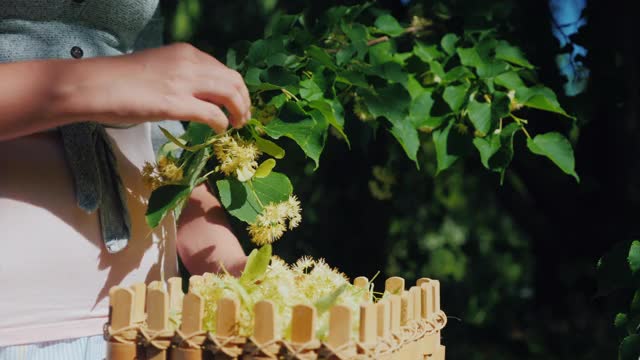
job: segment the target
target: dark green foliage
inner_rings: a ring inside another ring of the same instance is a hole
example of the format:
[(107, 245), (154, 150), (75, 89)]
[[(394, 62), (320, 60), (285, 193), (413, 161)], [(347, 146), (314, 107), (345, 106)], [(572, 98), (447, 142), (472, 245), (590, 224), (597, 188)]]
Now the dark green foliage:
[[(287, 161), (278, 162), (276, 170), (288, 175), (303, 203), (303, 225), (275, 244), (275, 253), (291, 260), (302, 254), (321, 256), (350, 275), (371, 275), (381, 269), (387, 275), (440, 277), (443, 284), (443, 304), (451, 319), (444, 338), (451, 359), (614, 359), (619, 347), (621, 356), (637, 356), (636, 289), (629, 260), (630, 242), (626, 243), (611, 267), (594, 264), (616, 242), (637, 238), (640, 207), (638, 101), (637, 89), (638, 55), (633, 29), (634, 12), (622, 2), (589, 3), (589, 22), (583, 35), (589, 52), (587, 60), (594, 74), (587, 94), (575, 98), (557, 97), (548, 89), (560, 90), (563, 81), (556, 72), (554, 57), (560, 50), (550, 33), (548, 10), (544, 2), (505, 0), (432, 0), (414, 1), (408, 9), (391, 0), (376, 4), (387, 8), (403, 29), (409, 27), (415, 14), (432, 22), (417, 38), (401, 31), (385, 12), (346, 13), (344, 8), (320, 15), (336, 2), (291, 0), (215, 2), (191, 0), (200, 6), (188, 39), (240, 70), (251, 44), (237, 40), (252, 40), (286, 33), (293, 57), (274, 52), (244, 76), (254, 90), (263, 85), (265, 95), (261, 121), (273, 120), (288, 99), (264, 83), (274, 81), (305, 102), (304, 112), (322, 112), (326, 136), (314, 141), (324, 146), (319, 169), (282, 130), (278, 145), (286, 150)], [(377, 165), (396, 176), (389, 188), (391, 200), (380, 201), (372, 197), (370, 187), (384, 192), (386, 185), (372, 173)], [(349, 87), (358, 90), (341, 109), (325, 102)], [(295, 68), (300, 56), (308, 57), (314, 75), (311, 80)], [(401, 105), (387, 109), (376, 104), (380, 91)], [(576, 145), (576, 156), (558, 155), (554, 149), (566, 147), (567, 142)], [(344, 34), (326, 42), (316, 42), (318, 35), (332, 31)], [(513, 119), (511, 97), (522, 105), (551, 112), (517, 109)], [(366, 42), (386, 35), (395, 39), (369, 47)], [(297, 18), (282, 13), (306, 13), (304, 27)], [(581, 185), (562, 172), (572, 174), (579, 169)], [(497, 119), (507, 119), (499, 133), (495, 133)], [(536, 138), (553, 132), (551, 144)], [(561, 105), (578, 120), (567, 119)], [(241, 237), (246, 224), (235, 223)], [(367, 256), (354, 258), (365, 247)], [(338, 126), (329, 123), (333, 111)], [(450, 115), (457, 106), (461, 116)], [(532, 135), (528, 143), (523, 127)], [(484, 168), (500, 174), (491, 177)], [(562, 171), (553, 172), (554, 162)], [(291, 73), (299, 78), (295, 85)], [(596, 277), (601, 286), (596, 292)]]

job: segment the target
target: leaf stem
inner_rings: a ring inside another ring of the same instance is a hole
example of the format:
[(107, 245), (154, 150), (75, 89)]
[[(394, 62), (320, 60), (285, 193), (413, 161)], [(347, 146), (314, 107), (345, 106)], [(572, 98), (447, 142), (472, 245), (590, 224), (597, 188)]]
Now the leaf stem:
[(292, 93), (286, 89), (285, 88), (281, 88), (281, 90), (289, 99), (293, 99), (297, 102), (298, 102), (301, 100), (298, 98)]
[(520, 126), (527, 137), (529, 139), (533, 138), (531, 136), (526, 129), (524, 125), (525, 122), (526, 124), (526, 120), (522, 119), (519, 118), (512, 114), (510, 114), (510, 117), (514, 119), (519, 126)]

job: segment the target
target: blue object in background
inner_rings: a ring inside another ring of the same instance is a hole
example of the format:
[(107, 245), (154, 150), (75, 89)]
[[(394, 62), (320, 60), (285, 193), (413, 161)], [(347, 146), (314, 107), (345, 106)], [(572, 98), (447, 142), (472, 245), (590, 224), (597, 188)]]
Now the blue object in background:
[(577, 33), (583, 25), (588, 21), (581, 15), (586, 6), (586, 0), (549, 0), (549, 4), (552, 16), (552, 30), (554, 35), (558, 40), (561, 48), (568, 48), (569, 52), (560, 53), (556, 57), (556, 63), (561, 73), (568, 79), (564, 86), (564, 91), (567, 96), (575, 96), (585, 91), (590, 73), (589, 69), (585, 65), (578, 57), (586, 57), (588, 52), (586, 48), (573, 42), (570, 36)]

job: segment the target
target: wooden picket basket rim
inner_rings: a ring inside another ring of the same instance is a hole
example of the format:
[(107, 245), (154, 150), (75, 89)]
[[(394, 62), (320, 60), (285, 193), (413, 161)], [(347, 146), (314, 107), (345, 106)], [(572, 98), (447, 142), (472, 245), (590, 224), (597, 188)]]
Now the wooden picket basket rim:
[[(316, 308), (308, 305), (295, 305), (292, 310), (291, 338), (287, 340), (278, 338), (276, 333), (274, 304), (269, 299), (256, 302), (254, 310), (256, 323), (251, 337), (238, 337), (236, 325), (239, 314), (239, 305), (236, 299), (221, 298), (218, 304), (219, 314), (215, 333), (203, 331), (204, 303), (202, 298), (191, 291), (193, 285), (204, 280), (202, 276), (191, 276), (190, 281), (190, 292), (182, 293), (182, 279), (176, 277), (168, 280), (166, 286), (161, 282), (153, 282), (146, 286), (142, 283), (134, 284), (129, 288), (115, 287), (110, 290), (110, 320), (105, 326), (105, 338), (110, 344), (124, 344), (143, 345), (156, 351), (164, 352), (172, 348), (187, 350), (200, 350), (207, 348), (225, 352), (231, 357), (238, 356), (249, 346), (253, 346), (253, 352), (270, 358), (283, 349), (297, 356), (305, 352), (323, 351), (339, 359), (347, 359), (357, 355), (379, 357), (394, 352), (418, 352), (422, 351), (441, 352), (444, 360), (444, 349), (439, 340), (441, 331), (446, 325), (446, 316), (440, 308), (440, 281), (426, 278), (419, 279), (415, 285), (405, 290), (405, 279), (398, 277), (389, 277), (385, 283), (385, 291), (388, 296), (376, 302), (364, 301), (360, 306), (360, 323), (357, 340), (352, 339), (352, 309), (338, 304), (330, 308), (329, 333), (324, 342), (317, 340), (315, 332)], [(179, 328), (174, 332), (169, 330), (169, 313), (171, 309), (182, 309), (183, 318)], [(363, 276), (354, 279), (354, 286), (368, 288), (370, 282)], [(134, 330), (138, 335), (132, 337)]]

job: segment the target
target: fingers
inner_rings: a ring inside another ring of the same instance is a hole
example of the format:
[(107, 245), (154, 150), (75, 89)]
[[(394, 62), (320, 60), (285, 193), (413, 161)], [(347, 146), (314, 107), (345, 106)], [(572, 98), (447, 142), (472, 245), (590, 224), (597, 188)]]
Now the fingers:
[(231, 124), (235, 127), (242, 127), (251, 116), (250, 111), (251, 106), (250, 95), (243, 78), (237, 71), (230, 69), (213, 57), (203, 52), (200, 52), (203, 60), (210, 65), (204, 73), (200, 74), (202, 78), (209, 80), (205, 88), (200, 88), (197, 96), (201, 99), (224, 105), (231, 114)]
[[(174, 100), (184, 100), (185, 104), (190, 104), (194, 107), (192, 111), (185, 109), (185, 113), (194, 112), (193, 120), (211, 125), (217, 132), (226, 130), (229, 124), (237, 128), (244, 126), (250, 117), (250, 110), (251, 106), (250, 95), (243, 78), (238, 72), (230, 69), (213, 57), (186, 43), (177, 43), (156, 51), (167, 55), (151, 57), (153, 61), (161, 61), (157, 59), (169, 59), (165, 77), (168, 81), (167, 91)], [(221, 106), (225, 108), (228, 118), (222, 110)]]
[(203, 74), (199, 83), (195, 85), (196, 87), (193, 95), (198, 99), (224, 106), (230, 114), (230, 120), (232, 125), (237, 128), (243, 126), (249, 118), (250, 102), (248, 92), (240, 75), (235, 72), (225, 69), (218, 69), (208, 74)]
[(217, 134), (225, 132), (228, 128), (230, 123), (228, 118), (219, 106), (206, 101), (198, 100), (200, 99), (191, 98), (191, 99), (183, 102), (184, 105), (183, 110), (180, 114), (174, 114), (180, 119), (202, 123), (207, 125), (213, 129)]

